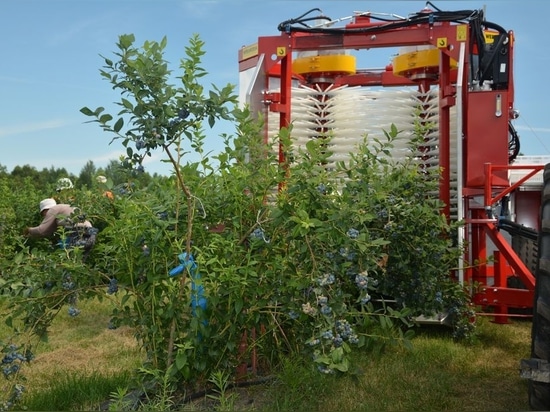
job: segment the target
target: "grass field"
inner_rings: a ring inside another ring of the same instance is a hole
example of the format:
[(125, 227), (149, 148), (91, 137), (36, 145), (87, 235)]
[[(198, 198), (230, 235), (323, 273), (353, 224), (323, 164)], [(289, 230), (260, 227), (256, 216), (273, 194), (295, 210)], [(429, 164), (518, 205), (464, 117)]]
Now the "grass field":
[[(360, 353), (355, 354), (355, 363), (358, 367), (357, 374), (341, 376), (320, 375), (308, 364), (291, 358), (275, 372), (269, 382), (196, 398), (193, 403), (178, 404), (176, 395), (168, 401), (163, 398), (163, 405), (175, 404), (173, 410), (334, 411), (338, 410), (369, 411), (511, 411), (528, 410), (527, 383), (519, 377), (519, 363), (522, 358), (529, 357), (531, 321), (517, 320), (505, 325), (495, 324), (488, 318), (479, 318), (478, 323), (479, 339), (474, 344), (461, 344), (453, 341), (449, 330), (442, 326), (422, 326), (413, 341), (413, 349), (391, 348), (380, 354)], [(90, 301), (80, 303), (81, 314), (73, 318), (63, 311), (54, 324), (48, 341), (37, 348), (35, 360), (23, 370), (27, 379), (23, 405), (30, 410), (98, 410), (116, 389), (126, 387), (143, 359), (131, 330), (124, 328), (109, 330), (109, 303)], [(157, 402), (156, 407), (144, 406), (143, 410), (159, 410)], [(6, 334), (9, 330), (2, 326), (0, 332)]]

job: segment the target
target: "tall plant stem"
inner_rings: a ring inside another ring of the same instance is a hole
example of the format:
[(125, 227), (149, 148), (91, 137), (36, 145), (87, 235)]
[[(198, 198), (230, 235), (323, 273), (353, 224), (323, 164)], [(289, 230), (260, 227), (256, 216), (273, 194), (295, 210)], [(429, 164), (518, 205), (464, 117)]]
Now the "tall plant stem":
[[(164, 145), (164, 149), (168, 156), (174, 168), (179, 186), (183, 192), (186, 198), (188, 210), (187, 219), (186, 250), (188, 258), (189, 258), (191, 250), (192, 228), (193, 218), (193, 202), (191, 193), (188, 187), (185, 183), (181, 174), (178, 161), (173, 156), (168, 147), (169, 146)], [(173, 361), (173, 356), (175, 336), (177, 321), (175, 316), (171, 321), (170, 333), (167, 351), (167, 367), (170, 367)], [(187, 277), (187, 270), (184, 270), (181, 277), (180, 282), (179, 296), (181, 301)]]

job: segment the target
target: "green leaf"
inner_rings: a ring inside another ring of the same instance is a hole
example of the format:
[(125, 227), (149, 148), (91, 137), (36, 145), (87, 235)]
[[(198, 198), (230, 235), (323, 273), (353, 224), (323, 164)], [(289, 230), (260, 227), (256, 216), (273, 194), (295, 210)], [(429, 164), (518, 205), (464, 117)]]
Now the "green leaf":
[(122, 117), (118, 119), (118, 120), (115, 124), (113, 128), (116, 133), (118, 133), (122, 128), (124, 124), (124, 121)]
[(178, 370), (182, 370), (187, 364), (188, 362), (186, 353), (182, 350), (183, 351), (179, 351), (176, 356), (175, 363)]
[(119, 43), (121, 47), (121, 48), (126, 49), (130, 47), (134, 42), (135, 40), (135, 36), (132, 34), (125, 34), (127, 35), (123, 35), (119, 36)]
[(80, 109), (80, 112), (87, 116), (92, 116), (94, 115), (94, 111), (93, 113), (92, 110), (87, 107), (84, 107)]
[(347, 358), (345, 358), (341, 361), (343, 362), (332, 364), (331, 367), (338, 370), (339, 371), (344, 373), (349, 371), (349, 362)]
[(131, 111), (133, 110), (133, 104), (128, 100), (124, 98), (122, 98), (121, 101), (123, 106), (127, 109)]
[(105, 124), (112, 120), (114, 118), (109, 114), (105, 114), (100, 116), (99, 121), (100, 123)]
[(331, 359), (334, 364), (336, 364), (342, 362), (344, 355), (344, 351), (342, 347), (339, 347), (332, 350), (331, 355)]
[(235, 313), (238, 314), (241, 312), (242, 308), (244, 303), (242, 299), (238, 298), (235, 302)]
[(99, 117), (99, 116), (105, 109), (102, 107), (97, 107), (93, 114), (97, 117)]

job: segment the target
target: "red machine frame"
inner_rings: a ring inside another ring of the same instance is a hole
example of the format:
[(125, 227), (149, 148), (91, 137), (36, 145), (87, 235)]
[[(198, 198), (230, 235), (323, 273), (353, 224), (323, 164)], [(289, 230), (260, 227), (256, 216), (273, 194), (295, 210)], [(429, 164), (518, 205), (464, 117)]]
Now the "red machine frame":
[[(293, 54), (297, 52), (332, 50), (361, 50), (379, 48), (428, 45), (439, 49), (439, 67), (436, 78), (425, 78), (414, 80), (393, 74), (391, 66), (379, 71), (359, 70), (353, 74), (333, 75), (333, 84), (359, 86), (390, 86), (417, 85), (423, 91), (435, 85), (439, 87), (439, 156), (442, 173), (438, 195), (445, 205), (442, 212), (450, 219), (451, 188), (450, 184), (451, 146), (450, 108), (456, 105), (462, 128), (462, 139), (459, 175), (461, 182), (459, 202), (463, 208), (464, 228), (464, 239), (469, 239), (466, 261), (477, 264), (467, 264), (456, 277), (461, 281), (478, 283), (480, 287), (474, 294), (474, 302), (490, 309), (497, 322), (506, 323), (509, 315), (508, 308), (532, 308), (535, 278), (499, 231), (497, 217), (491, 215), (491, 208), (500, 200), (542, 169), (542, 165), (516, 166), (509, 164), (508, 140), (509, 136), (508, 121), (513, 118), (514, 89), (513, 84), (513, 34), (510, 30), (508, 81), (506, 90), (470, 90), (468, 77), (471, 51), (467, 50), (472, 30), (467, 23), (433, 22), (385, 30), (383, 22), (374, 21), (366, 13), (356, 15), (346, 29), (368, 28), (377, 26), (381, 29), (372, 35), (356, 32), (282, 32), (278, 35), (259, 37), (257, 43), (239, 50), (239, 71), (257, 67), (260, 73), (263, 110), (279, 113), (279, 127), (288, 127), (291, 123), (291, 104), (292, 84), (296, 77), (292, 70)], [(515, 184), (509, 184), (508, 172), (513, 169), (530, 170), (525, 177)], [(268, 77), (276, 71), (280, 79), (280, 92), (269, 92)], [(506, 285), (509, 276), (518, 276), (526, 289), (511, 288)], [(493, 242), (497, 250), (489, 257), (487, 239)], [(279, 150), (280, 161), (284, 161), (284, 153)], [(453, 68), (452, 61), (459, 62), (458, 68)], [(431, 10), (422, 10), (428, 14)]]

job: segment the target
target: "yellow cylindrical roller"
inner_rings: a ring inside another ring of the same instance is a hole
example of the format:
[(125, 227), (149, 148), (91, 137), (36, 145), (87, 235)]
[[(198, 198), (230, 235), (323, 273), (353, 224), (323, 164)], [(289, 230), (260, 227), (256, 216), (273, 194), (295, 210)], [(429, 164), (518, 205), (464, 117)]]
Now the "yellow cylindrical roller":
[[(393, 74), (400, 76), (409, 77), (423, 73), (436, 75), (439, 70), (439, 62), (440, 50), (436, 48), (431, 48), (427, 49), (417, 50), (411, 52), (401, 53), (393, 59)], [(451, 68), (457, 68), (457, 62), (453, 59), (451, 59)]]
[(356, 60), (355, 56), (349, 55), (318, 55), (314, 56), (309, 56), (295, 59), (292, 64), (292, 69), (294, 73), (302, 75), (320, 73), (325, 73), (354, 74), (356, 71)]

